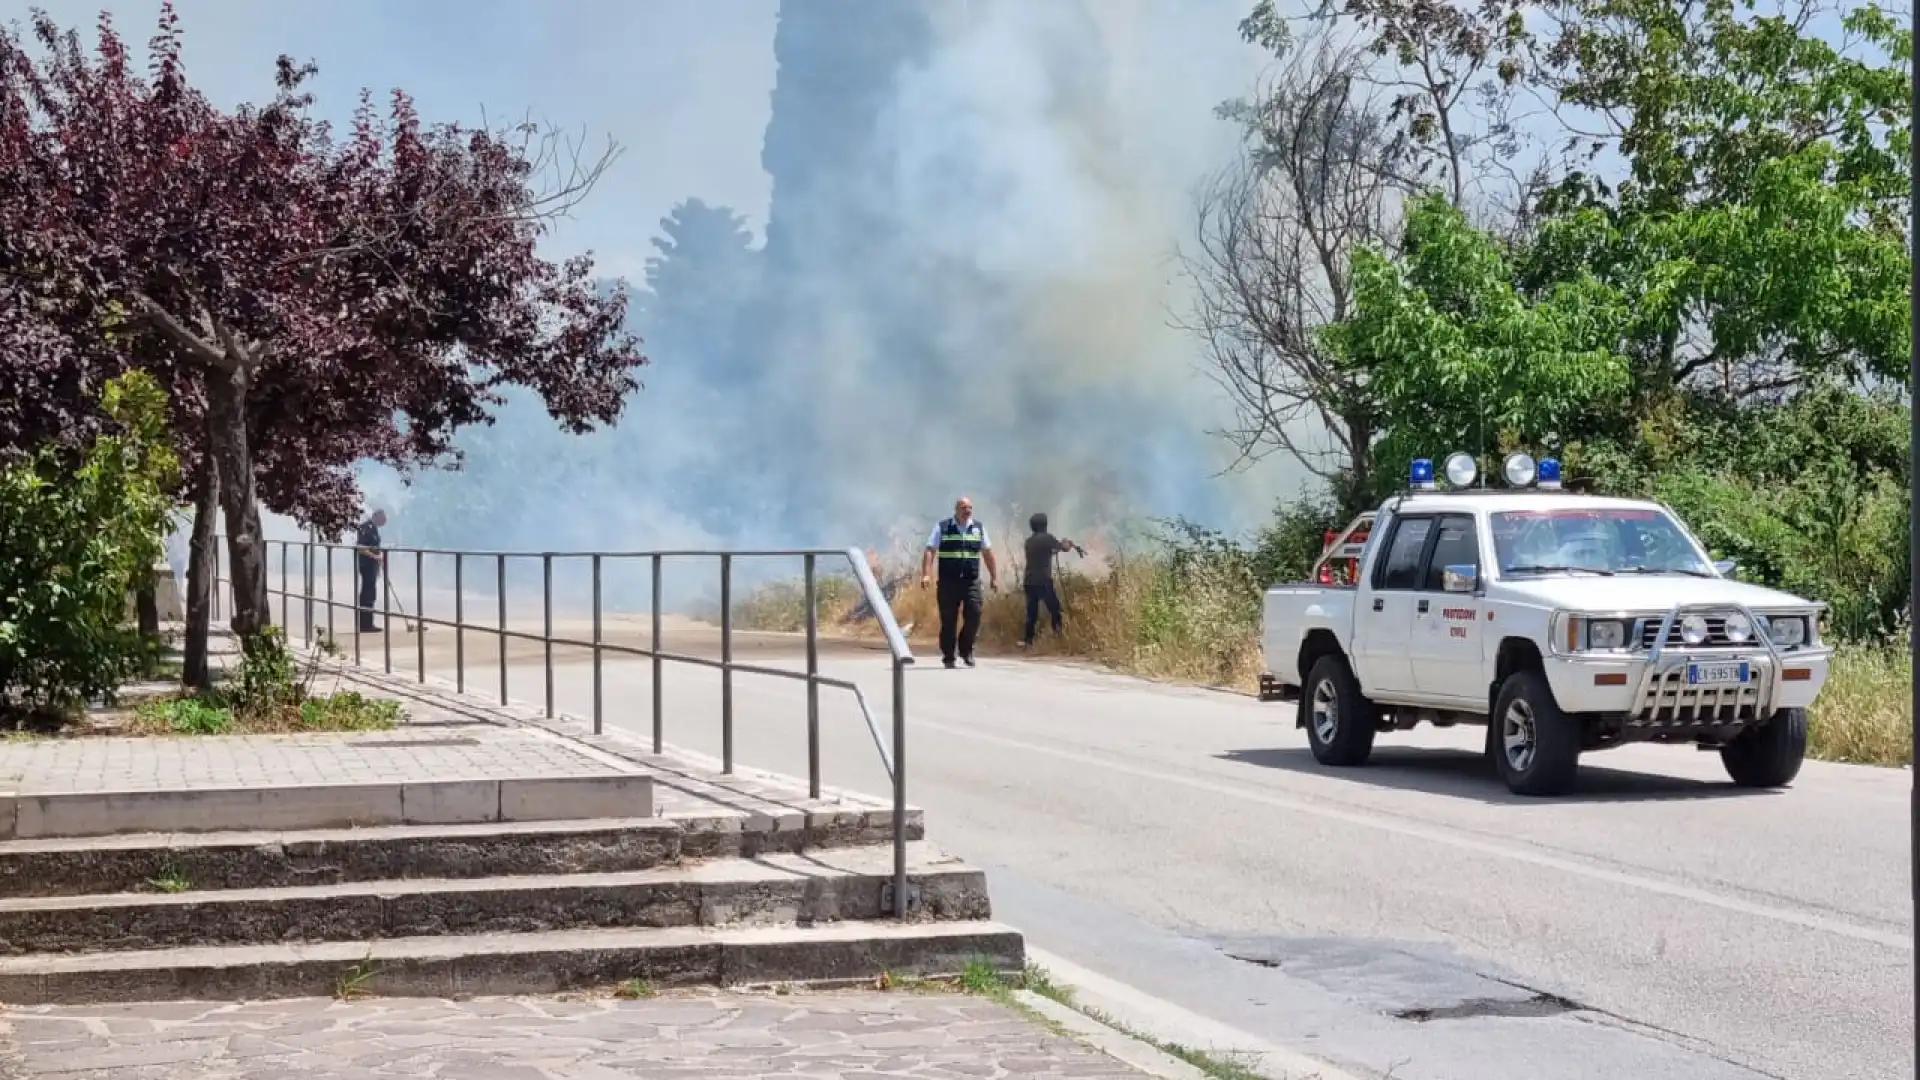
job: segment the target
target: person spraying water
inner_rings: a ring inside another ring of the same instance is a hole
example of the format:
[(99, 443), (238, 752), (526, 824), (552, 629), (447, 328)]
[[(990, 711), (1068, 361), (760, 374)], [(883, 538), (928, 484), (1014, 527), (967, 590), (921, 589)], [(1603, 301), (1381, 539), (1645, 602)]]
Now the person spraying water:
[(1045, 512), (1036, 512), (1030, 519), (1031, 534), (1025, 542), (1025, 558), (1024, 585), (1026, 604), (1025, 622), (1020, 647), (1024, 649), (1032, 646), (1036, 637), (1039, 611), (1043, 605), (1048, 613), (1053, 633), (1057, 636), (1062, 633), (1063, 623), (1062, 607), (1054, 580), (1054, 563), (1058, 554), (1073, 550), (1084, 558), (1086, 550), (1073, 541), (1056, 537), (1048, 531), (1049, 521)]

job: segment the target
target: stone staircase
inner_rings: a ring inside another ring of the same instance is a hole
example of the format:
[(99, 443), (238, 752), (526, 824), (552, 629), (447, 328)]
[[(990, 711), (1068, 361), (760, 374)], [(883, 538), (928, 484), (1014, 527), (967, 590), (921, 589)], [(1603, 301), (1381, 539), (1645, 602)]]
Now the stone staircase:
[(904, 922), (888, 916), (893, 850), (877, 828), (796, 828), (764, 816), (682, 813), (648, 817), (388, 825), (364, 828), (38, 837), (0, 842), (0, 1002), (17, 1005), (189, 999), (249, 999), (327, 995), (462, 996), (551, 993), (641, 981), (656, 986), (845, 982), (895, 974), (944, 975), (981, 960), (1004, 972), (1024, 966), (1021, 935), (992, 921), (984, 875), (921, 840), (916, 810), (909, 847), (910, 916)]

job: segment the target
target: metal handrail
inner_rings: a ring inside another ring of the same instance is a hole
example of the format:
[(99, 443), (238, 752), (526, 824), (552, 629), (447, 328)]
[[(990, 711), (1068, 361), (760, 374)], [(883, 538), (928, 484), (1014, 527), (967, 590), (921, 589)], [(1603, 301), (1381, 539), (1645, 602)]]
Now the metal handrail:
[[(456, 690), (466, 692), (465, 633), (470, 630), (493, 636), (499, 643), (499, 700), (508, 704), (508, 640), (534, 641), (544, 644), (545, 716), (554, 717), (553, 649), (557, 645), (591, 650), (593, 659), (593, 732), (604, 733), (602, 682), (604, 653), (639, 656), (652, 659), (652, 750), (657, 755), (664, 750), (663, 664), (672, 661), (721, 671), (722, 772), (734, 772), (733, 674), (737, 672), (800, 681), (807, 685), (808, 797), (821, 798), (819, 688), (826, 685), (853, 694), (892, 786), (893, 914), (904, 918), (909, 908), (906, 868), (905, 666), (916, 659), (860, 548), (737, 549), (683, 549), (640, 551), (473, 551), (456, 549), (385, 547), (382, 555), (412, 554), (414, 565), (414, 604), (402, 617), (420, 625), (454, 629)], [(892, 739), (885, 739), (862, 688), (854, 681), (820, 674), (818, 652), (818, 559), (844, 558), (881, 630), (892, 662)], [(733, 660), (732, 591), (735, 558), (797, 558), (803, 561), (806, 669), (801, 672)], [(721, 655), (719, 659), (669, 652), (662, 647), (662, 569), (667, 558), (719, 558)], [(303, 640), (311, 645), (317, 625), (314, 605), (324, 605), (327, 640), (335, 642), (334, 613), (339, 607), (354, 611), (354, 664), (362, 663), (357, 597), (337, 601), (333, 595), (335, 549), (353, 550), (357, 546), (310, 539), (302, 541), (265, 540), (268, 567), (274, 548), (280, 549), (280, 588), (268, 588), (270, 619), (273, 596), (280, 599), (279, 626), (291, 634), (291, 603), (297, 599), (303, 613)], [(645, 648), (604, 642), (602, 588), (604, 563), (614, 560), (647, 559), (651, 570), (651, 646)], [(553, 567), (556, 559), (590, 561), (593, 629), (591, 642), (554, 636), (553, 628)], [(507, 625), (507, 562), (538, 559), (542, 565), (542, 632), (510, 629)], [(466, 621), (464, 571), (469, 560), (492, 561), (496, 575), (497, 624), (491, 626)], [(454, 559), (454, 620), (425, 617), (424, 559), (431, 554)], [(392, 674), (393, 583), (383, 562), (381, 594), (383, 669)], [(220, 618), (220, 587), (232, 581), (222, 573), (223, 535), (213, 542), (213, 617)], [(424, 634), (416, 633), (416, 675), (424, 684), (426, 672)], [(316, 553), (324, 551), (325, 595), (315, 595)], [(288, 562), (294, 549), (300, 550), (299, 592)]]

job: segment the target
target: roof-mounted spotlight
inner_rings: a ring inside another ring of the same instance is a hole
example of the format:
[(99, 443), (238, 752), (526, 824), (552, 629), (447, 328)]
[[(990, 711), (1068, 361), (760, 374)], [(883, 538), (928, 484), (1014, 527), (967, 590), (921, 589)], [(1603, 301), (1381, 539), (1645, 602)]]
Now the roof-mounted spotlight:
[(1503, 474), (1508, 485), (1514, 487), (1526, 487), (1533, 483), (1536, 471), (1534, 459), (1524, 452), (1515, 452), (1507, 457), (1503, 464)]
[(1477, 477), (1477, 464), (1472, 455), (1465, 452), (1456, 452), (1445, 460), (1444, 470), (1447, 481), (1453, 487), (1463, 489), (1471, 486)]

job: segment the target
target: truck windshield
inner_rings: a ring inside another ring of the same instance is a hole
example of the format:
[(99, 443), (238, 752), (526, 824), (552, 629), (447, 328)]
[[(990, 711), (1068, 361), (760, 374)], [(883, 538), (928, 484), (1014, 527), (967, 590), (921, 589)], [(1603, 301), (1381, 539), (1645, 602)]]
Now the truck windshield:
[(1660, 509), (1633, 507), (1596, 507), (1493, 512), (1489, 517), (1497, 561), (1502, 576), (1559, 573), (1634, 574), (1669, 574), (1712, 577), (1714, 572), (1672, 518)]

